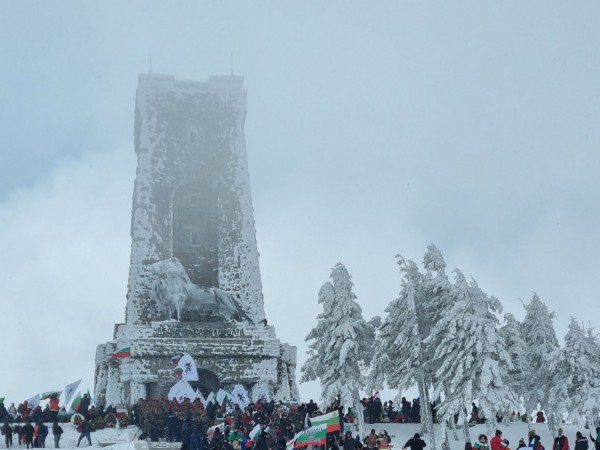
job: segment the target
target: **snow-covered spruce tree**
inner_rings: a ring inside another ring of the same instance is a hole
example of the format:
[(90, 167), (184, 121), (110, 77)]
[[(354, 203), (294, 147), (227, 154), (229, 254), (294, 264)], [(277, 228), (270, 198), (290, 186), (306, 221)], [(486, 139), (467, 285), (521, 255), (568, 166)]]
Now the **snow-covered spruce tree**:
[(429, 389), (427, 373), (427, 366), (428, 362), (423, 342), (424, 336), (419, 326), (417, 305), (423, 304), (424, 300), (419, 297), (423, 294), (422, 287), (424, 279), (417, 266), (413, 261), (406, 261), (398, 255), (398, 263), (403, 274), (402, 287), (399, 297), (391, 302), (385, 310), (387, 314), (379, 330), (369, 378), (369, 387), (375, 389), (382, 389), (384, 381), (391, 389), (396, 389), (400, 392), (417, 384), (421, 406), (422, 432), (430, 435), (430, 446), (432, 450), (436, 449), (431, 413), (429, 406)]
[[(515, 395), (504, 381), (502, 375), (512, 368), (510, 356), (505, 349), (506, 343), (497, 329), (498, 321), (494, 313), (503, 310), (499, 300), (484, 293), (473, 279), (469, 284), (460, 271), (455, 270), (456, 280), (452, 288), (454, 306), (436, 325), (425, 343), (439, 342), (434, 357), (439, 365), (436, 375), (435, 393), (441, 392), (449, 385), (449, 389), (438, 410), (438, 415), (450, 421), (454, 414), (468, 407), (477, 398), (480, 412), (488, 419), (488, 434), (492, 434), (496, 423), (495, 418), (497, 413), (506, 414), (513, 410), (518, 401)], [(469, 430), (465, 422), (465, 434)]]
[(523, 367), (524, 379), (524, 404), (527, 416), (530, 419), (532, 412), (537, 410), (538, 405), (547, 412), (548, 425), (553, 434), (556, 435), (556, 416), (553, 410), (553, 406), (549, 402), (549, 396), (551, 384), (551, 374), (549, 368), (549, 356), (560, 348), (553, 325), (555, 313), (550, 311), (537, 294), (533, 293), (531, 301), (527, 304), (523, 303), (526, 313), (522, 326), (523, 335), (527, 348)]
[(339, 397), (340, 405), (346, 408), (352, 408), (356, 411), (360, 434), (364, 436), (364, 421), (359, 392), (365, 385), (365, 377), (362, 372), (370, 363), (373, 351), (374, 328), (362, 318), (362, 309), (356, 301), (356, 295), (352, 292), (353, 282), (344, 264), (338, 263), (331, 271), (331, 282), (327, 282), (321, 287), (318, 300), (323, 306), (323, 312), (317, 316), (317, 325), (310, 331), (305, 340), (310, 341), (308, 353), (309, 357), (301, 368), (302, 374), (300, 382), (304, 382), (319, 379), (321, 386), (321, 400), (326, 405), (332, 405)]
[[(510, 356), (512, 364), (512, 369), (509, 369), (505, 377), (506, 382), (519, 399), (524, 395), (524, 374), (523, 369), (526, 359), (526, 344), (522, 332), (522, 324), (510, 313), (504, 314), (504, 325), (498, 330), (505, 340), (506, 350)], [(504, 418), (507, 419), (510, 417), (505, 415)], [(519, 407), (517, 411), (522, 410)]]
[(583, 426), (593, 427), (594, 423), (589, 419), (597, 417), (600, 406), (600, 367), (597, 362), (598, 356), (598, 346), (586, 333), (573, 317), (571, 319), (569, 329), (565, 337), (565, 344), (563, 348), (552, 353), (549, 362), (549, 367), (552, 374), (549, 403), (556, 406), (555, 413), (561, 415), (566, 412), (568, 419)]
[[(451, 283), (445, 271), (447, 266), (441, 252), (434, 244), (430, 244), (427, 248), (423, 261), (425, 272), (422, 285), (422, 294), (418, 298), (419, 302), (417, 305), (419, 328), (424, 336), (429, 336), (432, 330), (439, 321), (452, 308), (453, 300), (451, 294)], [(435, 350), (440, 342), (432, 342), (424, 348), (428, 362), (427, 379), (427, 384), (432, 386), (437, 382), (436, 373), (439, 368), (439, 362), (433, 358)], [(443, 438), (442, 449), (450, 449), (448, 438), (447, 427), (449, 425), (452, 431), (454, 439), (459, 440), (453, 421), (438, 420), (441, 425), (441, 434)], [(440, 404), (440, 398), (434, 398), (435, 403)], [(446, 386), (443, 392), (444, 396), (449, 387)]]

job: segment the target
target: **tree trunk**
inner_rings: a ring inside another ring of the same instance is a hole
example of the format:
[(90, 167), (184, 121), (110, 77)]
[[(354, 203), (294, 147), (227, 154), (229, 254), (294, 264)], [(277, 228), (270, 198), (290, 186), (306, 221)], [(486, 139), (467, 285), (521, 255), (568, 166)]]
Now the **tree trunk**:
[(431, 409), (430, 407), (428, 390), (425, 381), (424, 371), (420, 370), (418, 383), (419, 397), (421, 405), (421, 414), (422, 434), (430, 434), (430, 446), (431, 450), (437, 450), (435, 439), (435, 434), (432, 421)]
[(440, 423), (440, 427), (441, 443), (441, 450), (451, 450), (449, 440), (448, 438), (447, 421), (446, 421), (442, 419), (439, 423)]
[[(354, 399), (354, 407), (356, 415), (358, 430), (359, 435), (362, 442), (365, 436), (365, 431), (364, 414), (362, 404), (360, 401), (358, 390), (356, 390), (353, 395)], [(343, 436), (343, 429), (341, 434)]]
[(455, 423), (454, 422), (454, 418), (453, 416), (450, 420), (450, 427), (452, 431), (453, 437), (454, 440), (457, 441), (459, 440), (457, 432)]
[(468, 415), (465, 411), (463, 422), (463, 428), (465, 440), (465, 444), (467, 442), (471, 442), (471, 439), (469, 429)]

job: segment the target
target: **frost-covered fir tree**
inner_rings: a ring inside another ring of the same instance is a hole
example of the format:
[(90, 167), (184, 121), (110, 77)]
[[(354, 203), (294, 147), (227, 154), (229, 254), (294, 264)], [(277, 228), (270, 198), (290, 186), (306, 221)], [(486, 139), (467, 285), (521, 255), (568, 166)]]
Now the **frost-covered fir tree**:
[(424, 276), (413, 261), (406, 261), (398, 255), (398, 262), (401, 272), (404, 276), (402, 282), (402, 289), (398, 298), (389, 303), (385, 311), (387, 315), (378, 331), (378, 336), (370, 374), (370, 387), (378, 389), (383, 388), (384, 381), (390, 388), (401, 391), (417, 385), (421, 407), (421, 414), (423, 433), (430, 434), (430, 447), (435, 450), (435, 436), (432, 432), (433, 428), (431, 413), (429, 407), (429, 389), (427, 371), (428, 360), (423, 342), (425, 336), (419, 326), (418, 306), (424, 303), (422, 286), (424, 282)]
[(553, 325), (554, 312), (550, 312), (537, 294), (533, 293), (531, 301), (527, 304), (523, 303), (526, 313), (522, 326), (523, 336), (527, 347), (526, 358), (523, 366), (524, 380), (524, 404), (527, 417), (531, 417), (531, 412), (537, 410), (538, 406), (547, 411), (548, 425), (552, 432), (556, 435), (556, 415), (553, 410), (553, 406), (549, 402), (549, 395), (552, 381), (549, 366), (549, 359), (551, 354), (559, 349), (559, 345)]
[(352, 290), (353, 284), (346, 267), (339, 262), (331, 271), (331, 282), (326, 282), (320, 289), (318, 302), (323, 305), (323, 312), (317, 316), (317, 324), (306, 337), (306, 341), (310, 341), (308, 353), (309, 357), (301, 368), (302, 374), (300, 381), (305, 382), (319, 379), (321, 386), (321, 400), (326, 405), (332, 405), (339, 399), (341, 406), (354, 409), (357, 415), (360, 432), (364, 436), (364, 420), (360, 403), (359, 391), (365, 387), (365, 377), (362, 372), (370, 363), (372, 357), (374, 328), (363, 319), (361, 309)]
[[(423, 294), (418, 297), (419, 302), (417, 305), (419, 328), (424, 336), (429, 336), (432, 330), (439, 321), (452, 308), (453, 300), (451, 293), (451, 283), (445, 271), (447, 266), (441, 252), (434, 244), (430, 244), (427, 248), (423, 261), (425, 272), (421, 289)], [(424, 349), (429, 366), (426, 373), (428, 385), (433, 385), (437, 382), (436, 375), (440, 363), (433, 358), (435, 350), (440, 342), (431, 342)], [(448, 424), (451, 428), (455, 439), (459, 440), (454, 424), (454, 420), (445, 421), (441, 420), (443, 441), (442, 449), (450, 449), (446, 428)], [(446, 386), (442, 393), (446, 396), (446, 390), (450, 387)], [(436, 398), (436, 403), (439, 404), (441, 398)]]
[[(524, 395), (524, 376), (523, 367), (526, 360), (526, 344), (522, 332), (522, 324), (510, 313), (504, 314), (504, 325), (498, 330), (505, 340), (506, 350), (510, 356), (512, 364), (512, 369), (509, 369), (505, 377), (506, 382), (519, 399)], [(509, 416), (502, 416), (507, 420)]]
[(600, 410), (600, 367), (598, 363), (598, 345), (594, 336), (585, 332), (575, 319), (571, 318), (569, 329), (565, 337), (565, 344), (563, 348), (552, 353), (549, 363), (549, 367), (552, 374), (549, 403), (555, 406), (555, 412), (560, 415), (567, 413), (568, 419), (590, 428), (594, 427), (593, 418), (597, 417)]
[[(494, 313), (503, 310), (499, 300), (484, 293), (473, 279), (469, 284), (460, 271), (455, 270), (456, 280), (452, 287), (453, 307), (436, 325), (426, 343), (438, 342), (434, 357), (439, 365), (436, 375), (435, 389), (438, 394), (448, 387), (446, 394), (438, 410), (438, 415), (449, 421), (457, 413), (461, 412), (477, 398), (480, 413), (488, 419), (489, 435), (494, 431), (496, 414), (506, 414), (511, 412), (517, 403), (517, 398), (502, 378), (512, 366), (510, 356), (505, 349), (506, 344), (503, 337), (497, 330), (498, 320)], [(465, 433), (468, 428), (465, 422)]]

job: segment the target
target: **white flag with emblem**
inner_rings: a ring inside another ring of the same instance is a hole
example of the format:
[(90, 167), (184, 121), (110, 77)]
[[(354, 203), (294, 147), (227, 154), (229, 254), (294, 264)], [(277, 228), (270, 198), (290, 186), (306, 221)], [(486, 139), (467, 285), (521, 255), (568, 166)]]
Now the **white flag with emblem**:
[(180, 359), (178, 363), (178, 367), (182, 368), (182, 379), (188, 381), (198, 381), (198, 374), (196, 364), (192, 357), (188, 353), (184, 353)]
[(68, 405), (82, 380), (80, 378), (79, 380), (65, 386), (63, 403), (64, 405)]
[(191, 403), (196, 399), (196, 394), (192, 387), (186, 381), (182, 379), (173, 386), (169, 392), (168, 397), (169, 400), (176, 399), (177, 403), (182, 403), (187, 398)]

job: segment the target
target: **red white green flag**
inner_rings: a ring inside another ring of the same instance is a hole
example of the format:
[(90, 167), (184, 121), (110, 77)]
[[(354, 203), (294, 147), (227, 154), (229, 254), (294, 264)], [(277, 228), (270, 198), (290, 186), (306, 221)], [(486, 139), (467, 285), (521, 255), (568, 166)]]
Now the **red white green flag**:
[(307, 429), (300, 432), (296, 435), (294, 447), (297, 448), (306, 446), (311, 445), (323, 445), (326, 443), (327, 425), (324, 423), (319, 425), (311, 427)]
[(78, 411), (81, 401), (81, 395), (82, 394), (78, 393), (73, 400), (72, 404), (70, 409), (74, 411)]
[(51, 397), (60, 397), (60, 396), (62, 393), (62, 391), (48, 391), (41, 394), (40, 395), (40, 400), (45, 400), (50, 398)]
[(114, 358), (120, 358), (131, 357), (131, 346), (129, 343), (116, 352), (112, 354), (113, 359)]
[(173, 369), (172, 375), (176, 377), (178, 377), (182, 375), (183, 373), (183, 369), (181, 367), (177, 367)]
[(310, 422), (312, 427), (317, 425), (326, 424), (327, 428), (327, 433), (329, 433), (342, 430), (341, 429), (339, 417), (339, 413), (336, 409), (335, 411), (322, 415), (310, 418)]

